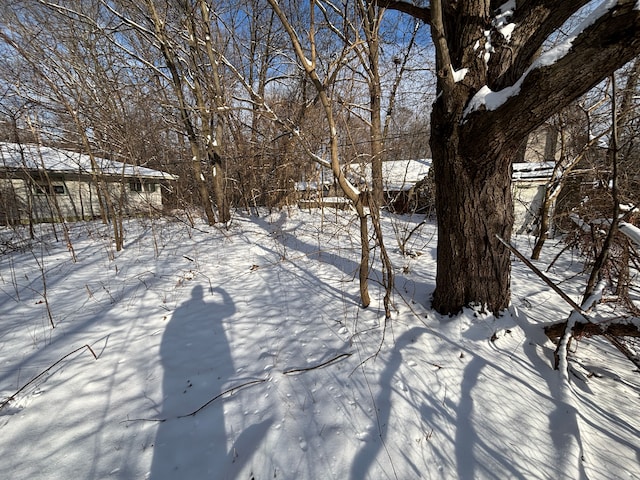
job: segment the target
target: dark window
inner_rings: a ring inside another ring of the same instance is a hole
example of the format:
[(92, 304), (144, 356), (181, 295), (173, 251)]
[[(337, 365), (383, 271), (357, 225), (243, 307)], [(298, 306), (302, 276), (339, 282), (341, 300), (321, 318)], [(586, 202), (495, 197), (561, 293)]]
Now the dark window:
[(150, 183), (139, 181), (137, 182), (130, 182), (130, 189), (131, 191), (140, 192), (155, 192), (156, 188), (156, 184), (154, 183)]
[(65, 186), (63, 185), (39, 184), (35, 184), (35, 193), (39, 195), (52, 195), (50, 194), (58, 195), (62, 195), (66, 193)]

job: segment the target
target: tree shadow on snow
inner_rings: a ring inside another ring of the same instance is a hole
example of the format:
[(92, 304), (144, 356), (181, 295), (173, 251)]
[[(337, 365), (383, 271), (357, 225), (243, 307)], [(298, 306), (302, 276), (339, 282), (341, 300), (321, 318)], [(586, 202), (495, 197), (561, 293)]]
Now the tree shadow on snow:
[[(425, 328), (413, 327), (396, 339), (394, 348), (391, 356), (387, 361), (378, 381), (380, 388), (380, 393), (375, 399), (375, 406), (377, 410), (377, 418), (371, 420), (374, 425), (373, 431), (377, 431), (377, 435), (371, 437), (365, 442), (354, 458), (352, 465), (350, 479), (357, 480), (369, 477), (371, 467), (376, 464), (376, 460), (380, 451), (384, 449), (385, 439), (391, 416), (391, 396), (393, 392), (393, 380), (403, 362), (402, 349), (409, 343), (414, 341), (424, 333), (435, 333)], [(413, 466), (417, 478), (419, 474), (417, 467)]]
[(349, 249), (345, 248), (342, 255), (333, 253), (327, 245), (322, 245), (312, 244), (305, 241), (308, 236), (297, 236), (295, 233), (295, 226), (285, 231), (286, 215), (283, 211), (279, 218), (273, 222), (269, 222), (260, 216), (254, 219), (255, 224), (264, 229), (274, 241), (281, 243), (284, 247), (295, 250), (311, 259), (317, 260), (335, 267), (347, 276), (356, 277), (360, 265), (358, 261), (348, 258), (349, 253)]
[(217, 293), (222, 298), (221, 302), (205, 302), (202, 286), (196, 285), (192, 291), (192, 297), (177, 308), (165, 330), (160, 348), (161, 361), (164, 370), (163, 379), (163, 397), (160, 417), (164, 419), (157, 430), (150, 476), (152, 480), (177, 479), (227, 478), (222, 472), (226, 470), (239, 470), (250, 455), (237, 456), (237, 451), (244, 446), (256, 443), (267, 433), (271, 420), (247, 427), (237, 438), (234, 444), (228, 450), (224, 414), (224, 398), (217, 399), (196, 414), (189, 415), (230, 387), (235, 375), (233, 361), (222, 321), (235, 313), (235, 305), (226, 291), (221, 288), (211, 289), (211, 294)]
[[(547, 385), (551, 399), (554, 404), (554, 410), (548, 415), (549, 430), (555, 453), (555, 458), (550, 458), (550, 463), (556, 467), (557, 473), (557, 478), (573, 478), (580, 480), (588, 478), (586, 474), (582, 460), (583, 449), (578, 421), (579, 413), (570, 397), (572, 393), (567, 390), (567, 386), (563, 385), (561, 373), (550, 370), (553, 364), (552, 350), (546, 349), (546, 357), (541, 356), (536, 345), (545, 345), (546, 339), (541, 327), (537, 325), (538, 334), (537, 341), (531, 341), (523, 343), (524, 351), (532, 365), (536, 366), (540, 372), (545, 372), (541, 376)], [(529, 332), (536, 328), (523, 313), (519, 313), (517, 317), (520, 323), (526, 326)]]
[[(394, 388), (399, 370), (406, 360), (403, 356), (404, 348), (426, 333), (438, 340), (463, 352), (466, 359), (470, 359), (463, 368), (463, 376), (460, 387), (460, 397), (458, 403), (446, 398), (442, 400), (432, 392), (424, 395), (421, 404), (417, 403), (413, 406), (419, 412), (425, 431), (436, 432), (444, 440), (443, 445), (430, 442), (433, 458), (444, 467), (455, 458), (456, 478), (465, 479), (474, 479), (482, 476), (498, 478), (526, 478), (517, 469), (505, 452), (501, 452), (474, 421), (476, 410), (474, 389), (479, 385), (484, 369), (492, 369), (527, 387), (523, 381), (508, 371), (478, 355), (462, 343), (451, 339), (439, 332), (427, 327), (413, 327), (396, 339), (394, 349), (378, 379), (379, 393), (375, 400), (378, 418), (372, 419), (372, 429), (378, 433), (365, 442), (353, 460), (350, 477), (353, 480), (371, 477), (373, 467), (383, 468), (379, 458), (380, 453), (387, 450), (391, 465), (386, 473), (389, 478), (398, 477), (395, 471), (394, 461), (400, 458), (394, 450), (397, 446), (385, 445), (386, 432), (390, 422), (402, 422), (403, 419), (393, 418), (391, 411), (392, 395), (406, 396)], [(422, 476), (425, 468), (437, 468), (437, 465), (418, 465), (411, 463), (407, 466), (415, 473), (415, 478)], [(435, 373), (433, 379), (423, 379), (426, 383), (433, 382), (436, 387), (439, 382)], [(453, 444), (454, 452), (448, 452), (446, 444)], [(480, 338), (480, 333), (473, 331), (470, 335)], [(454, 431), (448, 430), (447, 425), (455, 425)], [(403, 457), (407, 462), (410, 457)]]

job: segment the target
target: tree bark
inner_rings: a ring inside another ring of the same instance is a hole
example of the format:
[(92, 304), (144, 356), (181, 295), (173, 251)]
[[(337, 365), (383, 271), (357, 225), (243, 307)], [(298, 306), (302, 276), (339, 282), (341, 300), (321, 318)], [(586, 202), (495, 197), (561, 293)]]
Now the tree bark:
[(177, 98), (180, 117), (188, 140), (192, 155), (191, 163), (200, 198), (201, 205), (204, 209), (209, 224), (214, 225), (216, 220), (211, 201), (211, 197), (207, 183), (202, 170), (202, 154), (199, 140), (194, 123), (191, 118), (187, 100), (184, 92), (183, 77), (179, 68), (180, 62), (170, 46), (170, 40), (164, 26), (164, 22), (160, 17), (152, 0), (147, 0), (147, 5), (155, 31), (155, 35), (160, 45), (160, 49), (167, 68), (171, 75), (172, 87)]
[(367, 45), (368, 71), (368, 84), (370, 100), (370, 126), (371, 148), (372, 196), (371, 208), (380, 208), (384, 205), (383, 186), (383, 174), (382, 167), (384, 144), (383, 132), (381, 116), (382, 98), (381, 78), (379, 68), (379, 31), (382, 14), (374, 4), (360, 5), (363, 27)]
[(482, 169), (475, 168), (476, 159), (462, 157), (457, 147), (460, 141), (459, 122), (442, 121), (442, 101), (435, 106), (432, 116), (434, 135), (430, 138), (436, 184), (436, 207), (438, 215), (438, 237), (436, 285), (432, 305), (439, 313), (456, 314), (465, 306), (475, 304), (495, 312), (506, 309), (510, 301), (510, 253), (496, 237), (498, 235), (506, 240), (510, 239), (513, 222), (513, 210), (511, 188), (511, 152), (515, 153), (515, 149), (498, 150)]
[(198, 0), (205, 32), (205, 43), (208, 58), (212, 72), (209, 85), (213, 98), (216, 114), (216, 123), (213, 140), (207, 135), (206, 143), (209, 158), (212, 164), (212, 188), (218, 212), (218, 220), (226, 225), (231, 219), (229, 204), (226, 193), (226, 169), (223, 161), (222, 146), (226, 133), (224, 128), (227, 122), (227, 111), (224, 92), (221, 81), (221, 76), (218, 66), (220, 56), (215, 54), (212, 43), (213, 32), (211, 30), (211, 24), (209, 8), (203, 0)]
[[(432, 305), (439, 313), (454, 314), (467, 305), (480, 305), (496, 313), (508, 307), (510, 299), (510, 254), (497, 239), (496, 234), (509, 242), (513, 224), (510, 165), (521, 142), (529, 133), (634, 57), (640, 52), (640, 14), (635, 0), (620, 0), (597, 11), (600, 15), (561, 48), (544, 57), (539, 56), (544, 43), (565, 21), (585, 4), (586, 0), (559, 2), (548, 0), (518, 2), (505, 12), (503, 2), (432, 0), (427, 7), (416, 7), (413, 2), (377, 0), (378, 5), (407, 13), (430, 23), (436, 59), (437, 99), (432, 112), (431, 146), (436, 183), (436, 206), (438, 221), (438, 242), (436, 287)], [(496, 13), (502, 13), (516, 27), (508, 39), (497, 22)]]

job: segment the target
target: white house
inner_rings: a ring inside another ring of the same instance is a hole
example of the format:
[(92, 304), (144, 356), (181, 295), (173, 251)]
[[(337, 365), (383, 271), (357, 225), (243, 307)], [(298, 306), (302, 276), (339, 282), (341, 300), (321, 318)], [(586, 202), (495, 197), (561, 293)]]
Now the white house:
[[(98, 218), (109, 205), (127, 215), (141, 214), (162, 208), (162, 186), (178, 178), (168, 173), (102, 158), (92, 158), (88, 155), (55, 148), (29, 144), (0, 143), (0, 224), (88, 219)], [(105, 202), (105, 195), (109, 196), (109, 202)]]

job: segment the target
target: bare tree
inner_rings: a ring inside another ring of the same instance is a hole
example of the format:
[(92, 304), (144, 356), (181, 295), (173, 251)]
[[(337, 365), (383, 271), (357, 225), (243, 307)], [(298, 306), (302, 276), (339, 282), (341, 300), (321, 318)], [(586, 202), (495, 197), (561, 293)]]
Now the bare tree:
[[(191, 156), (192, 177), (197, 186), (201, 205), (210, 224), (230, 221), (230, 210), (226, 189), (226, 162), (224, 156), (225, 146), (229, 133), (228, 129), (230, 106), (224, 84), (221, 58), (225, 40), (212, 13), (208, 2), (200, 0), (159, 1), (147, 0), (141, 4), (123, 0), (118, 2), (102, 2), (106, 8), (120, 19), (126, 27), (119, 35), (131, 30), (135, 32), (136, 39), (124, 42), (115, 37), (114, 41), (136, 61), (155, 73), (157, 81), (171, 87), (174, 108), (178, 115), (181, 132), (186, 139)], [(162, 60), (163, 66), (156, 65), (158, 58)], [(218, 212), (217, 219), (213, 208), (214, 203)], [(138, 46), (135, 50), (130, 47), (134, 44)]]
[[(538, 261), (546, 240), (552, 230), (558, 202), (574, 170), (601, 140), (606, 131), (596, 134), (589, 132), (590, 124), (589, 119), (591, 110), (599, 108), (601, 102), (599, 98), (594, 105), (575, 105), (558, 114), (548, 128), (552, 130), (552, 146), (547, 143), (544, 149), (553, 151), (548, 159), (556, 162), (552, 172), (551, 177), (545, 186), (543, 197), (538, 214), (538, 228), (536, 241), (533, 248), (531, 258)], [(559, 152), (555, 152), (558, 147)], [(556, 161), (556, 153), (558, 157)]]

